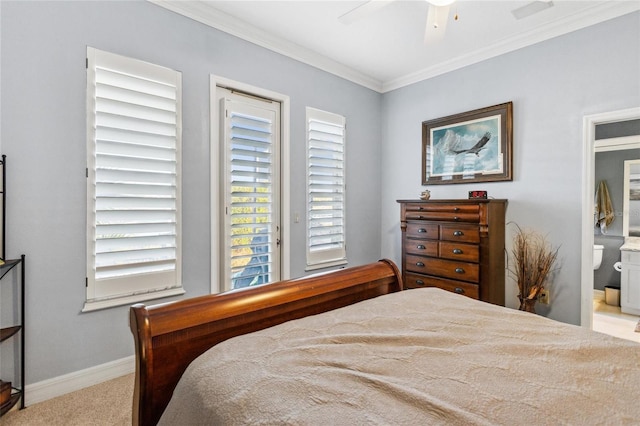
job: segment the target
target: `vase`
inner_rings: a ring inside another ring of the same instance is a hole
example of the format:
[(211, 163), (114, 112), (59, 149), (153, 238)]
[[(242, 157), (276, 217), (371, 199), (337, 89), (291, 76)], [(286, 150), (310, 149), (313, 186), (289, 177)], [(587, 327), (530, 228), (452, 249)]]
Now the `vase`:
[(523, 298), (519, 296), (520, 301), (520, 305), (519, 310), (533, 313), (535, 314), (536, 313), (535, 309), (536, 299), (529, 299)]

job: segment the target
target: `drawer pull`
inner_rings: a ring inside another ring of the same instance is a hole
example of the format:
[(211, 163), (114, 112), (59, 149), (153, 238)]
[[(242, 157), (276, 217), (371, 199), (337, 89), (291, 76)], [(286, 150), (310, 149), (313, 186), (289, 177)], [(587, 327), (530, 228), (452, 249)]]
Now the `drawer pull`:
[(458, 287), (457, 286), (454, 290), (455, 293), (460, 294), (465, 294), (465, 292), (463, 288)]
[(452, 250), (453, 254), (463, 254), (463, 251), (460, 249), (456, 248)]
[(423, 250), (427, 248), (423, 245), (417, 245), (417, 249)]
[(454, 221), (459, 221), (459, 217), (455, 216), (453, 218)]
[(424, 228), (420, 228), (416, 231), (419, 233), (425, 233), (428, 231)]
[(420, 267), (424, 267), (426, 265), (422, 262), (416, 262), (416, 266)]
[(459, 208), (458, 207), (454, 207), (453, 211), (454, 209), (454, 213), (455, 212), (459, 211)]
[(455, 272), (459, 274), (464, 274), (465, 272), (463, 268), (457, 268), (456, 267)]
[(417, 285), (423, 285), (425, 284), (423, 280), (419, 279), (417, 279), (416, 282)]
[(458, 230), (459, 231), (454, 231), (453, 234), (455, 236), (463, 236), (464, 234), (463, 232)]

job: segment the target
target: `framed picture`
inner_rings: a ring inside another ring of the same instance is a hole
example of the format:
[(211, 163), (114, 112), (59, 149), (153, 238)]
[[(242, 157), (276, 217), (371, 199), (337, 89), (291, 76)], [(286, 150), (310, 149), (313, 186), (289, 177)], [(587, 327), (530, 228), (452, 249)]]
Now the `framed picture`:
[(512, 181), (512, 102), (501, 104), (423, 122), (422, 127), (422, 185), (507, 181)]

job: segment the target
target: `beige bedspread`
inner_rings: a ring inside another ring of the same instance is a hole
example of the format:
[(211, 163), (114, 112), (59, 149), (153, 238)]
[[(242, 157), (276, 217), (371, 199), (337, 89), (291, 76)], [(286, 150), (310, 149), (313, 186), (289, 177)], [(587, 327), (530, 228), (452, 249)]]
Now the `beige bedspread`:
[(510, 425), (603, 425), (640, 424), (640, 345), (537, 316), (480, 302), (437, 289), (416, 289), (383, 296), (330, 312), (289, 322), (265, 330), (231, 339), (216, 346), (194, 361), (182, 378), (161, 421), (164, 425), (364, 425), (495, 424)]

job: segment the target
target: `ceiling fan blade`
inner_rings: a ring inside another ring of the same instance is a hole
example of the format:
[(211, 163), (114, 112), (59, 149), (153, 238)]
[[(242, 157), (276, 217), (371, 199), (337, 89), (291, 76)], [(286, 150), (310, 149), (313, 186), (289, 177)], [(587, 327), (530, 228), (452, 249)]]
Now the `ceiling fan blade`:
[(425, 44), (434, 42), (443, 38), (446, 31), (449, 15), (450, 6), (437, 6), (430, 4), (427, 16), (424, 40)]
[(348, 25), (359, 20), (380, 9), (396, 0), (370, 0), (347, 12), (339, 17), (338, 20), (344, 24)]

